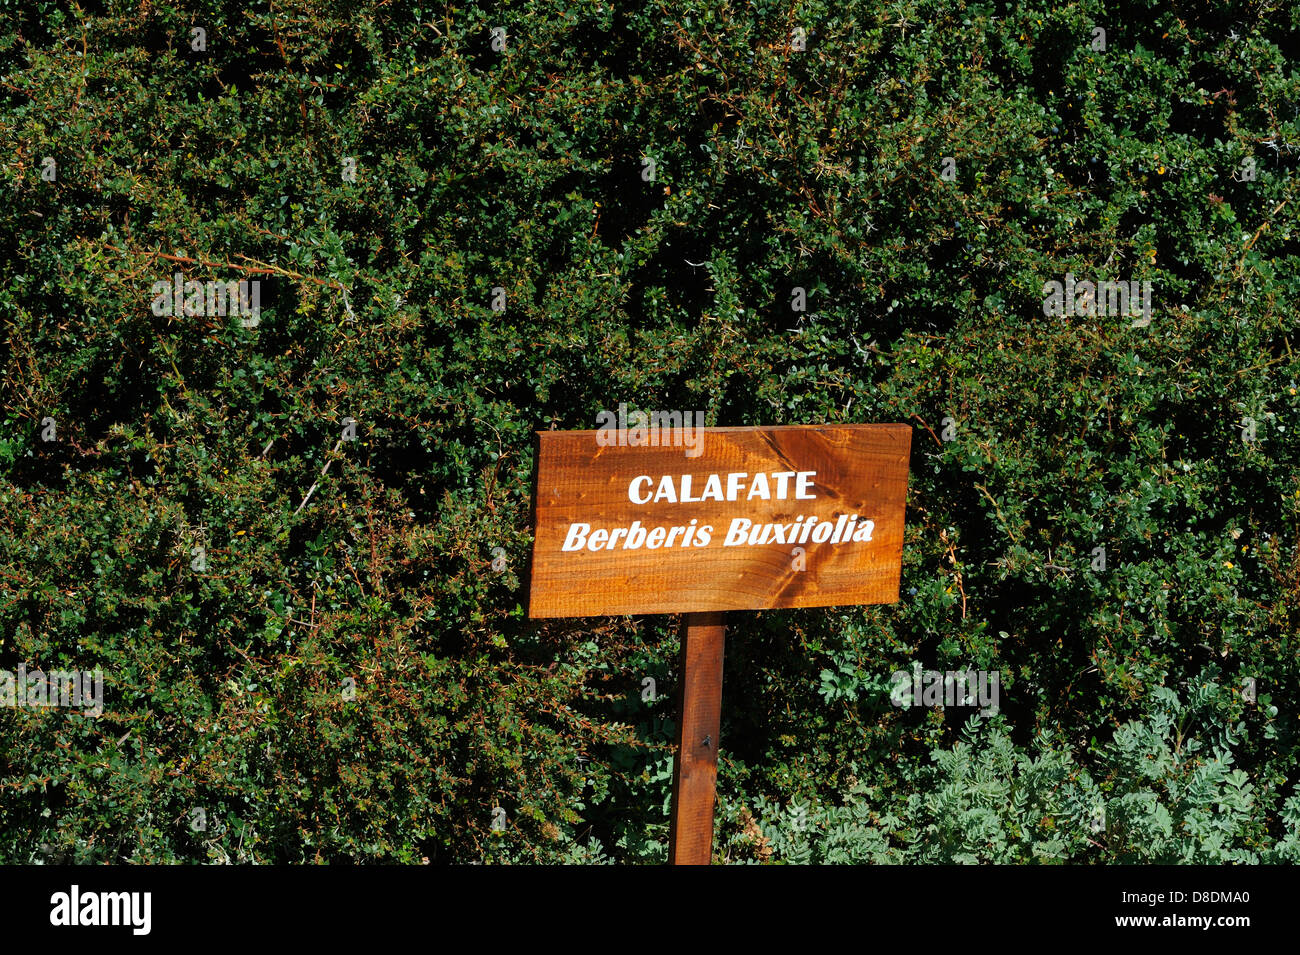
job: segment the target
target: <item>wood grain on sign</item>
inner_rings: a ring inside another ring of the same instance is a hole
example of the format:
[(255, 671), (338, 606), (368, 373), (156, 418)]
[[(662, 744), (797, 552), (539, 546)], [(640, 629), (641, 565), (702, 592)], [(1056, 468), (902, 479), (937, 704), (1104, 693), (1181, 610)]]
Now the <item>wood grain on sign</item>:
[(692, 612), (884, 603), (898, 600), (911, 429), (904, 423), (753, 428), (702, 428), (687, 442), (665, 428), (657, 446), (600, 445), (597, 431), (539, 432), (534, 542), (529, 611), (530, 618)]

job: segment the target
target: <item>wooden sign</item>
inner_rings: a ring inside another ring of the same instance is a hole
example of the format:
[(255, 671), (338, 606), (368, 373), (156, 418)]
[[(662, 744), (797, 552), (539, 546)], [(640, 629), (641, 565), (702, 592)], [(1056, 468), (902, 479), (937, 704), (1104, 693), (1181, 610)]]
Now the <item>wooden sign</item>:
[(686, 613), (884, 603), (898, 600), (911, 427), (900, 424), (701, 428), (656, 432), (657, 444), (627, 441), (628, 434), (596, 431), (540, 432), (529, 614), (533, 618), (662, 613)]
[(894, 602), (898, 599), (911, 429), (906, 425), (871, 424), (753, 428), (655, 428), (540, 433), (529, 615), (534, 618), (683, 612), (677, 757), (674, 762), (669, 859), (674, 864), (708, 864), (711, 857), (720, 721), (726, 611)]

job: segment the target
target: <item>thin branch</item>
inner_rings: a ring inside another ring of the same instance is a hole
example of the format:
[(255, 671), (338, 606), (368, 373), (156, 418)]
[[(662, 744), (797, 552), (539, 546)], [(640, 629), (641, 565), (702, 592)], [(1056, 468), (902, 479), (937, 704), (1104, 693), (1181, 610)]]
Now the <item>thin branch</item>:
[(334, 459), (333, 454), (337, 454), (342, 444), (341, 437), (336, 443), (331, 456), (322, 469), (316, 482), (314, 482), (301, 503), (295, 512), (295, 517), (305, 507), (309, 500), (328, 470)]

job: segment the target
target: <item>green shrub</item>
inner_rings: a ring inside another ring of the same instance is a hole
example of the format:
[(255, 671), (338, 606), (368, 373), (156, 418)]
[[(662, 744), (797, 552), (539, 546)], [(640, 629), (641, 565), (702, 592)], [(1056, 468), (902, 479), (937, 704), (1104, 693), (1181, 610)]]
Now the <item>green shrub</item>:
[[(891, 606), (730, 615), (716, 851), (735, 862), (1295, 862), (1300, 834), (1296, 712), (1300, 670), (1300, 373), (1293, 316), (1300, 304), (1296, 4), (1042, 2), (718, 4), (423, 4), (417, 1), (144, 4), (0, 0), (0, 405), (0, 667), (103, 668), (105, 714), (0, 709), (0, 861), (659, 862), (666, 856), (678, 620), (667, 618), (535, 621), (525, 619), (534, 430), (590, 428), (601, 408), (703, 408), (719, 426), (898, 420), (914, 426), (901, 601)], [(998, 670), (1004, 699), (997, 718), (888, 704), (888, 674), (912, 666)], [(1043, 288), (1066, 274), (1153, 283), (1152, 319), (1043, 315)], [(260, 318), (154, 315), (151, 286), (180, 270), (188, 280), (261, 280)], [(792, 288), (807, 289), (808, 311), (791, 312)]]

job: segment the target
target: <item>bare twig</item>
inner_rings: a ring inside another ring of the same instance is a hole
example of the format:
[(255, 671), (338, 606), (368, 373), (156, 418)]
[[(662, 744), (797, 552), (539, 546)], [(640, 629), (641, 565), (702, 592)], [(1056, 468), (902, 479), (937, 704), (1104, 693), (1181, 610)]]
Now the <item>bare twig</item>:
[(295, 517), (305, 507), (309, 500), (328, 470), (334, 459), (333, 454), (337, 454), (342, 444), (341, 437), (336, 443), (331, 456), (322, 469), (316, 482), (314, 482), (301, 503), (295, 512)]

